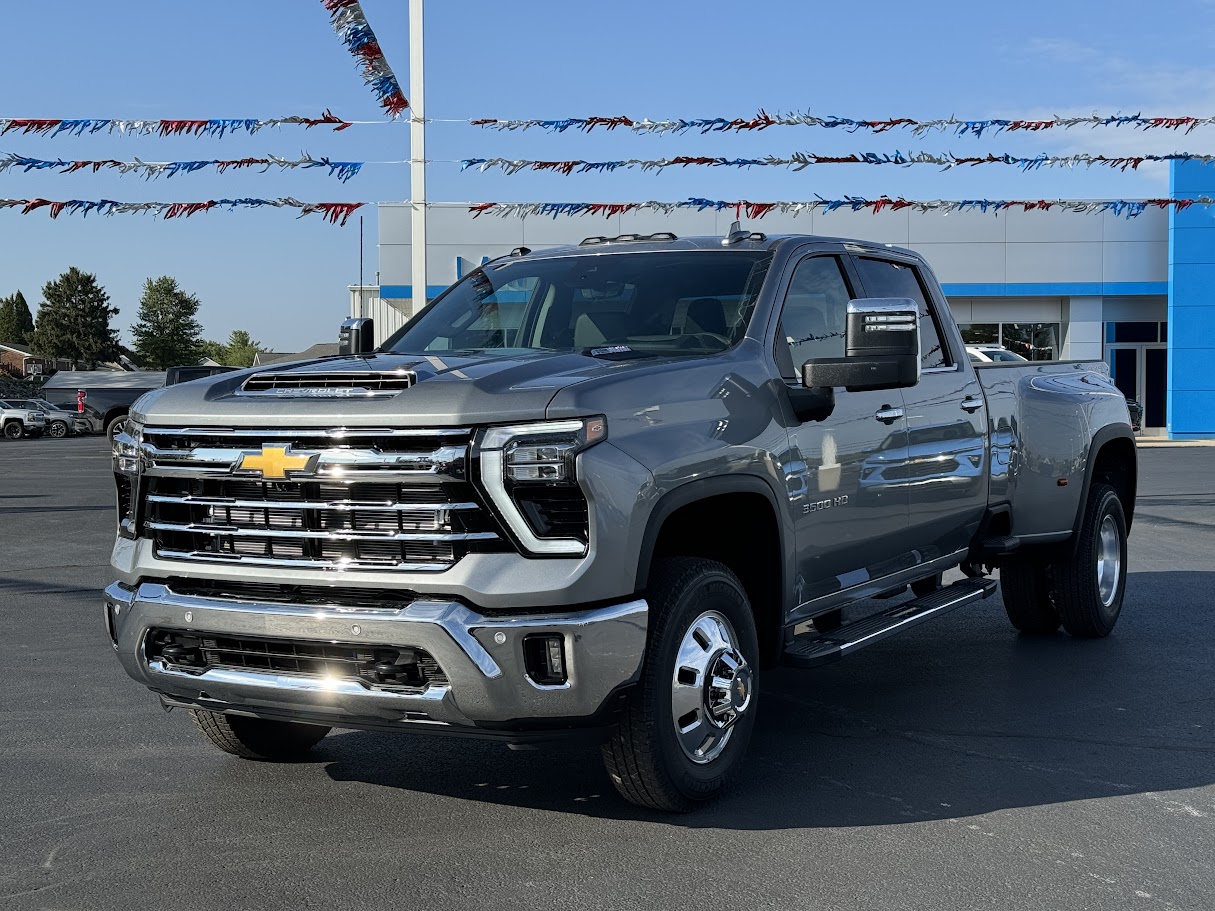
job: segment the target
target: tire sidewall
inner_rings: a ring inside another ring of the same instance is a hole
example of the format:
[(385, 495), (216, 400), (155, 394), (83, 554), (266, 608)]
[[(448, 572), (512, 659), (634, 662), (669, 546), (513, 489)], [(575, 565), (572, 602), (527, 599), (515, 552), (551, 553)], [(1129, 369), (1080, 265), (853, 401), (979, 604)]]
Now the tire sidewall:
[(745, 755), (754, 725), (759, 693), (756, 687), (746, 712), (737, 722), (723, 752), (713, 761), (703, 764), (694, 763), (686, 756), (677, 739), (671, 702), (672, 684), (679, 645), (694, 621), (706, 611), (716, 611), (728, 619), (736, 638), (736, 644), (757, 678), (758, 641), (751, 609), (744, 592), (734, 576), (725, 571), (707, 570), (669, 604), (670, 616), (653, 642), (648, 659), (654, 665), (649, 669), (647, 693), (656, 727), (656, 738), (667, 771), (677, 789), (691, 799), (712, 796), (723, 784)]
[(25, 435), (24, 426), (20, 421), (12, 421), (4, 425), (3, 431), (5, 438), (12, 439), (20, 439)]
[(47, 430), (48, 437), (57, 438), (65, 438), (68, 434), (67, 424), (62, 421), (53, 421), (49, 426)]
[[(1092, 543), (1088, 556), (1087, 569), (1090, 575), (1094, 610), (1107, 629), (1112, 629), (1119, 617), (1126, 589), (1128, 537), (1124, 511), (1116, 493), (1108, 487), (1100, 496), (1095, 507), (1091, 526), (1089, 530)], [(1107, 516), (1112, 516), (1118, 529), (1120, 569), (1113, 600), (1108, 608), (1101, 602), (1099, 586), (1097, 582), (1097, 563), (1100, 550), (1100, 528)]]

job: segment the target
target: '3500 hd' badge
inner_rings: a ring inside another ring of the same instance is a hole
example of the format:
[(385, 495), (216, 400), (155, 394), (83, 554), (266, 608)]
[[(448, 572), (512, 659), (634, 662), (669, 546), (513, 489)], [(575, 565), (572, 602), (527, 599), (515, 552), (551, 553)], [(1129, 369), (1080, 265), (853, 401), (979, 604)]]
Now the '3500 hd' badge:
[(842, 495), (831, 499), (826, 499), (808, 503), (803, 505), (803, 513), (807, 514), (828, 509), (848, 505), (848, 495)]

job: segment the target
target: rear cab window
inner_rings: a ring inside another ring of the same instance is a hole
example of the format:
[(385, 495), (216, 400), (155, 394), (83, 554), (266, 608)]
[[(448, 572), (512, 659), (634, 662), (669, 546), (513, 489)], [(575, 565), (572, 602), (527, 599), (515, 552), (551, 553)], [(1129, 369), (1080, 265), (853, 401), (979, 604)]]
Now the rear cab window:
[(854, 257), (854, 262), (865, 289), (865, 297), (880, 298), (908, 298), (916, 302), (919, 308), (921, 369), (926, 370), (952, 367), (953, 363), (948, 348), (943, 342), (939, 319), (927, 293), (922, 278), (913, 264), (865, 257)]

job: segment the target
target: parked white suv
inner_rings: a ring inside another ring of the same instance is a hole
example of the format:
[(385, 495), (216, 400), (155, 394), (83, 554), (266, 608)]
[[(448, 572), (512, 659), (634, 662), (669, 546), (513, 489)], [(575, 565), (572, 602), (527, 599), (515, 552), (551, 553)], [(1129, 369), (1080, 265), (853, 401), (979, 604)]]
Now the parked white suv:
[(966, 351), (972, 363), (1017, 362), (1027, 362), (1028, 359), (999, 345), (993, 344), (981, 344), (979, 345), (966, 345)]
[(47, 422), (46, 414), (39, 410), (35, 410), (4, 401), (0, 401), (0, 422), (5, 438), (16, 439), (32, 435), (40, 435), (45, 430)]

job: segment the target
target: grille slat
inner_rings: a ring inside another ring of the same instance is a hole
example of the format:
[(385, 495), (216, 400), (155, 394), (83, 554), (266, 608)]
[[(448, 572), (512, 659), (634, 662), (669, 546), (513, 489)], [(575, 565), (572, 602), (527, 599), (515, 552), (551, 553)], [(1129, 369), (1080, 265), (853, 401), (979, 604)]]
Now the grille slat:
[[(443, 571), (473, 550), (501, 550), (507, 546), (497, 525), (464, 475), (470, 432), (442, 429), (429, 432), (322, 430), (274, 431), (192, 428), (175, 431), (145, 427), (146, 493), (141, 509), (143, 533), (155, 541), (158, 555), (171, 559), (301, 568)], [(289, 447), (291, 454), (313, 457), (310, 469), (281, 480), (253, 477), (239, 468), (243, 455), (263, 453), (263, 447)]]

